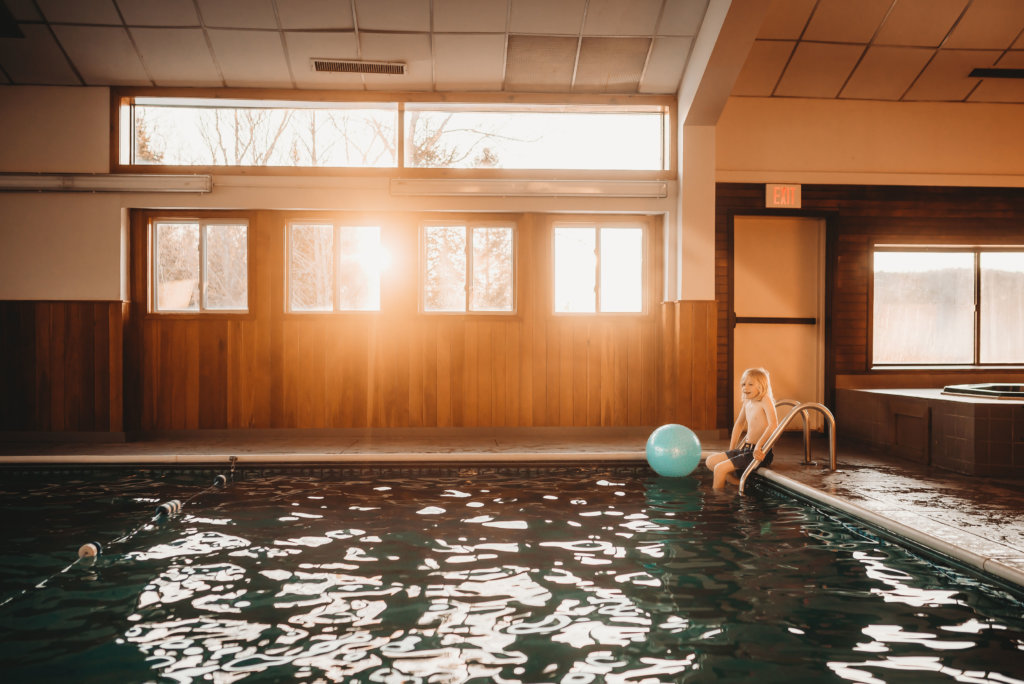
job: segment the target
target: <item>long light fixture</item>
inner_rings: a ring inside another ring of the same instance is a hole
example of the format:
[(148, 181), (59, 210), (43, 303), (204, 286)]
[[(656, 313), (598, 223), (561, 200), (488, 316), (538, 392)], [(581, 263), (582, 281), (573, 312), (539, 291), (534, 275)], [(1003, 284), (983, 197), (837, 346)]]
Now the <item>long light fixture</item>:
[(212, 191), (212, 177), (208, 175), (109, 174), (0, 174), (0, 191), (17, 192), (158, 192), (208, 193)]
[(416, 196), (500, 196), (523, 197), (603, 197), (660, 199), (668, 196), (670, 185), (665, 181), (553, 180), (471, 179), (391, 179), (389, 192), (393, 195)]

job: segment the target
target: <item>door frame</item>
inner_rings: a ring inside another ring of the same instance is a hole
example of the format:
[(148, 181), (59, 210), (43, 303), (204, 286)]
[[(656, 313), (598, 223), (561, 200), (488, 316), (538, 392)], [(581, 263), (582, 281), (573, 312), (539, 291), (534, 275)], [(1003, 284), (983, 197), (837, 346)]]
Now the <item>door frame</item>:
[(727, 253), (725, 310), (726, 334), (726, 366), (719, 370), (719, 387), (724, 388), (726, 415), (721, 412), (724, 404), (720, 403), (718, 422), (720, 428), (730, 429), (734, 418), (732, 410), (736, 388), (733, 380), (735, 359), (735, 328), (736, 324), (735, 303), (735, 218), (740, 217), (764, 218), (769, 217), (814, 219), (822, 221), (824, 227), (823, 284), (822, 356), (823, 392), (825, 405), (834, 412), (835, 400), (835, 357), (833, 343), (832, 299), (834, 275), (836, 271), (836, 243), (838, 217), (834, 212), (803, 210), (768, 210), (764, 208), (730, 212), (726, 216), (726, 249)]

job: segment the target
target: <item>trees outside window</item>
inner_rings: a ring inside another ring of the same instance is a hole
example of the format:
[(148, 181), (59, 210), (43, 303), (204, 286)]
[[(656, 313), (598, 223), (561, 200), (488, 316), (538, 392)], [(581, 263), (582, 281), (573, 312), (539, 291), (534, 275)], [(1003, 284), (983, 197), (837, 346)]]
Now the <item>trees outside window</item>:
[(153, 223), (153, 310), (164, 313), (243, 312), (248, 311), (248, 227), (245, 221), (201, 220), (160, 220)]
[(512, 313), (515, 309), (515, 230), (511, 225), (468, 225), (461, 223), (424, 225), (422, 231), (422, 311), (434, 313)]
[(326, 222), (292, 222), (288, 227), (288, 241), (287, 304), (289, 313), (302, 313), (345, 311), (376, 311), (380, 309), (381, 272), (386, 260), (386, 255), (382, 247), (379, 226), (345, 225)]
[(1019, 313), (1024, 310), (1024, 251), (1009, 249), (961, 249), (921, 250), (879, 249), (875, 251), (872, 298), (872, 360), (875, 365), (973, 365), (1003, 363), (1024, 364), (1024, 319)]

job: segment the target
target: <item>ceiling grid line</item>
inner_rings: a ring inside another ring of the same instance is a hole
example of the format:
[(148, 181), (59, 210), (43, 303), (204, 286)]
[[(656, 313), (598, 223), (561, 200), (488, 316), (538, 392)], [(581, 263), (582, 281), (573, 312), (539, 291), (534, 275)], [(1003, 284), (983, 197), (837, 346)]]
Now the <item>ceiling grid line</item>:
[(279, 0), (271, 0), (271, 4), (276, 24), (284, 60), (290, 82), (293, 89), (297, 87), (297, 83), (288, 46), (286, 33), (281, 23), (279, 6), (278, 5)]
[(842, 99), (842, 94), (862, 63), (869, 50), (873, 45), (886, 21), (892, 13), (896, 5), (898, 0), (892, 0), (886, 12), (865, 45), (854, 65), (850, 70), (836, 94), (836, 99)]
[(821, 0), (815, 0), (815, 4), (809, 13), (807, 18), (777, 78), (771, 92), (772, 97), (777, 96), (777, 92), (782, 80), (792, 61), (798, 47), (802, 40), (819, 6)]
[(227, 80), (219, 60), (210, 35), (201, 11), (199, 4), (199, 0), (192, 0), (193, 5), (212, 62), (223, 87), (227, 87)]
[(32, 4), (36, 10), (43, 19), (47, 30), (61, 53), (69, 68), (82, 86), (88, 85), (84, 78), (65, 48), (54, 30), (53, 25), (49, 21), (36, 0), (32, 0)]
[(937, 46), (933, 50), (932, 54), (922, 67), (903, 93), (902, 93), (898, 101), (904, 101), (934, 60), (969, 10), (973, 4), (973, 0), (969, 0)]

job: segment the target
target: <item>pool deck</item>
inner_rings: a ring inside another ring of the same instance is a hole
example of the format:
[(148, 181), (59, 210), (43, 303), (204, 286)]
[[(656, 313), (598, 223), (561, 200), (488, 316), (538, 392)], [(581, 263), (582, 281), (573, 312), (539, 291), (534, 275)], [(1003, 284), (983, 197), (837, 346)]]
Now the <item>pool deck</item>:
[[(226, 463), (235, 455), (239, 464), (324, 463), (505, 463), (643, 461), (648, 429), (569, 429), (544, 428), (526, 431), (504, 430), (410, 430), (397, 432), (337, 431), (318, 433), (259, 431), (251, 433), (214, 432), (197, 435), (163, 435), (142, 441), (111, 443), (0, 442), (0, 464), (28, 466), (68, 464), (134, 463), (152, 465), (190, 465)], [(755, 474), (801, 496), (824, 504), (1020, 588), (1024, 588), (1024, 481), (1008, 481), (961, 475), (841, 443), (838, 449), (838, 471), (803, 465), (803, 442), (798, 434), (784, 437), (776, 447), (774, 465)], [(828, 466), (826, 439), (814, 437), (813, 458)], [(705, 452), (723, 450), (728, 441), (706, 437), (701, 444)], [(728, 493), (740, 496), (734, 487)]]

